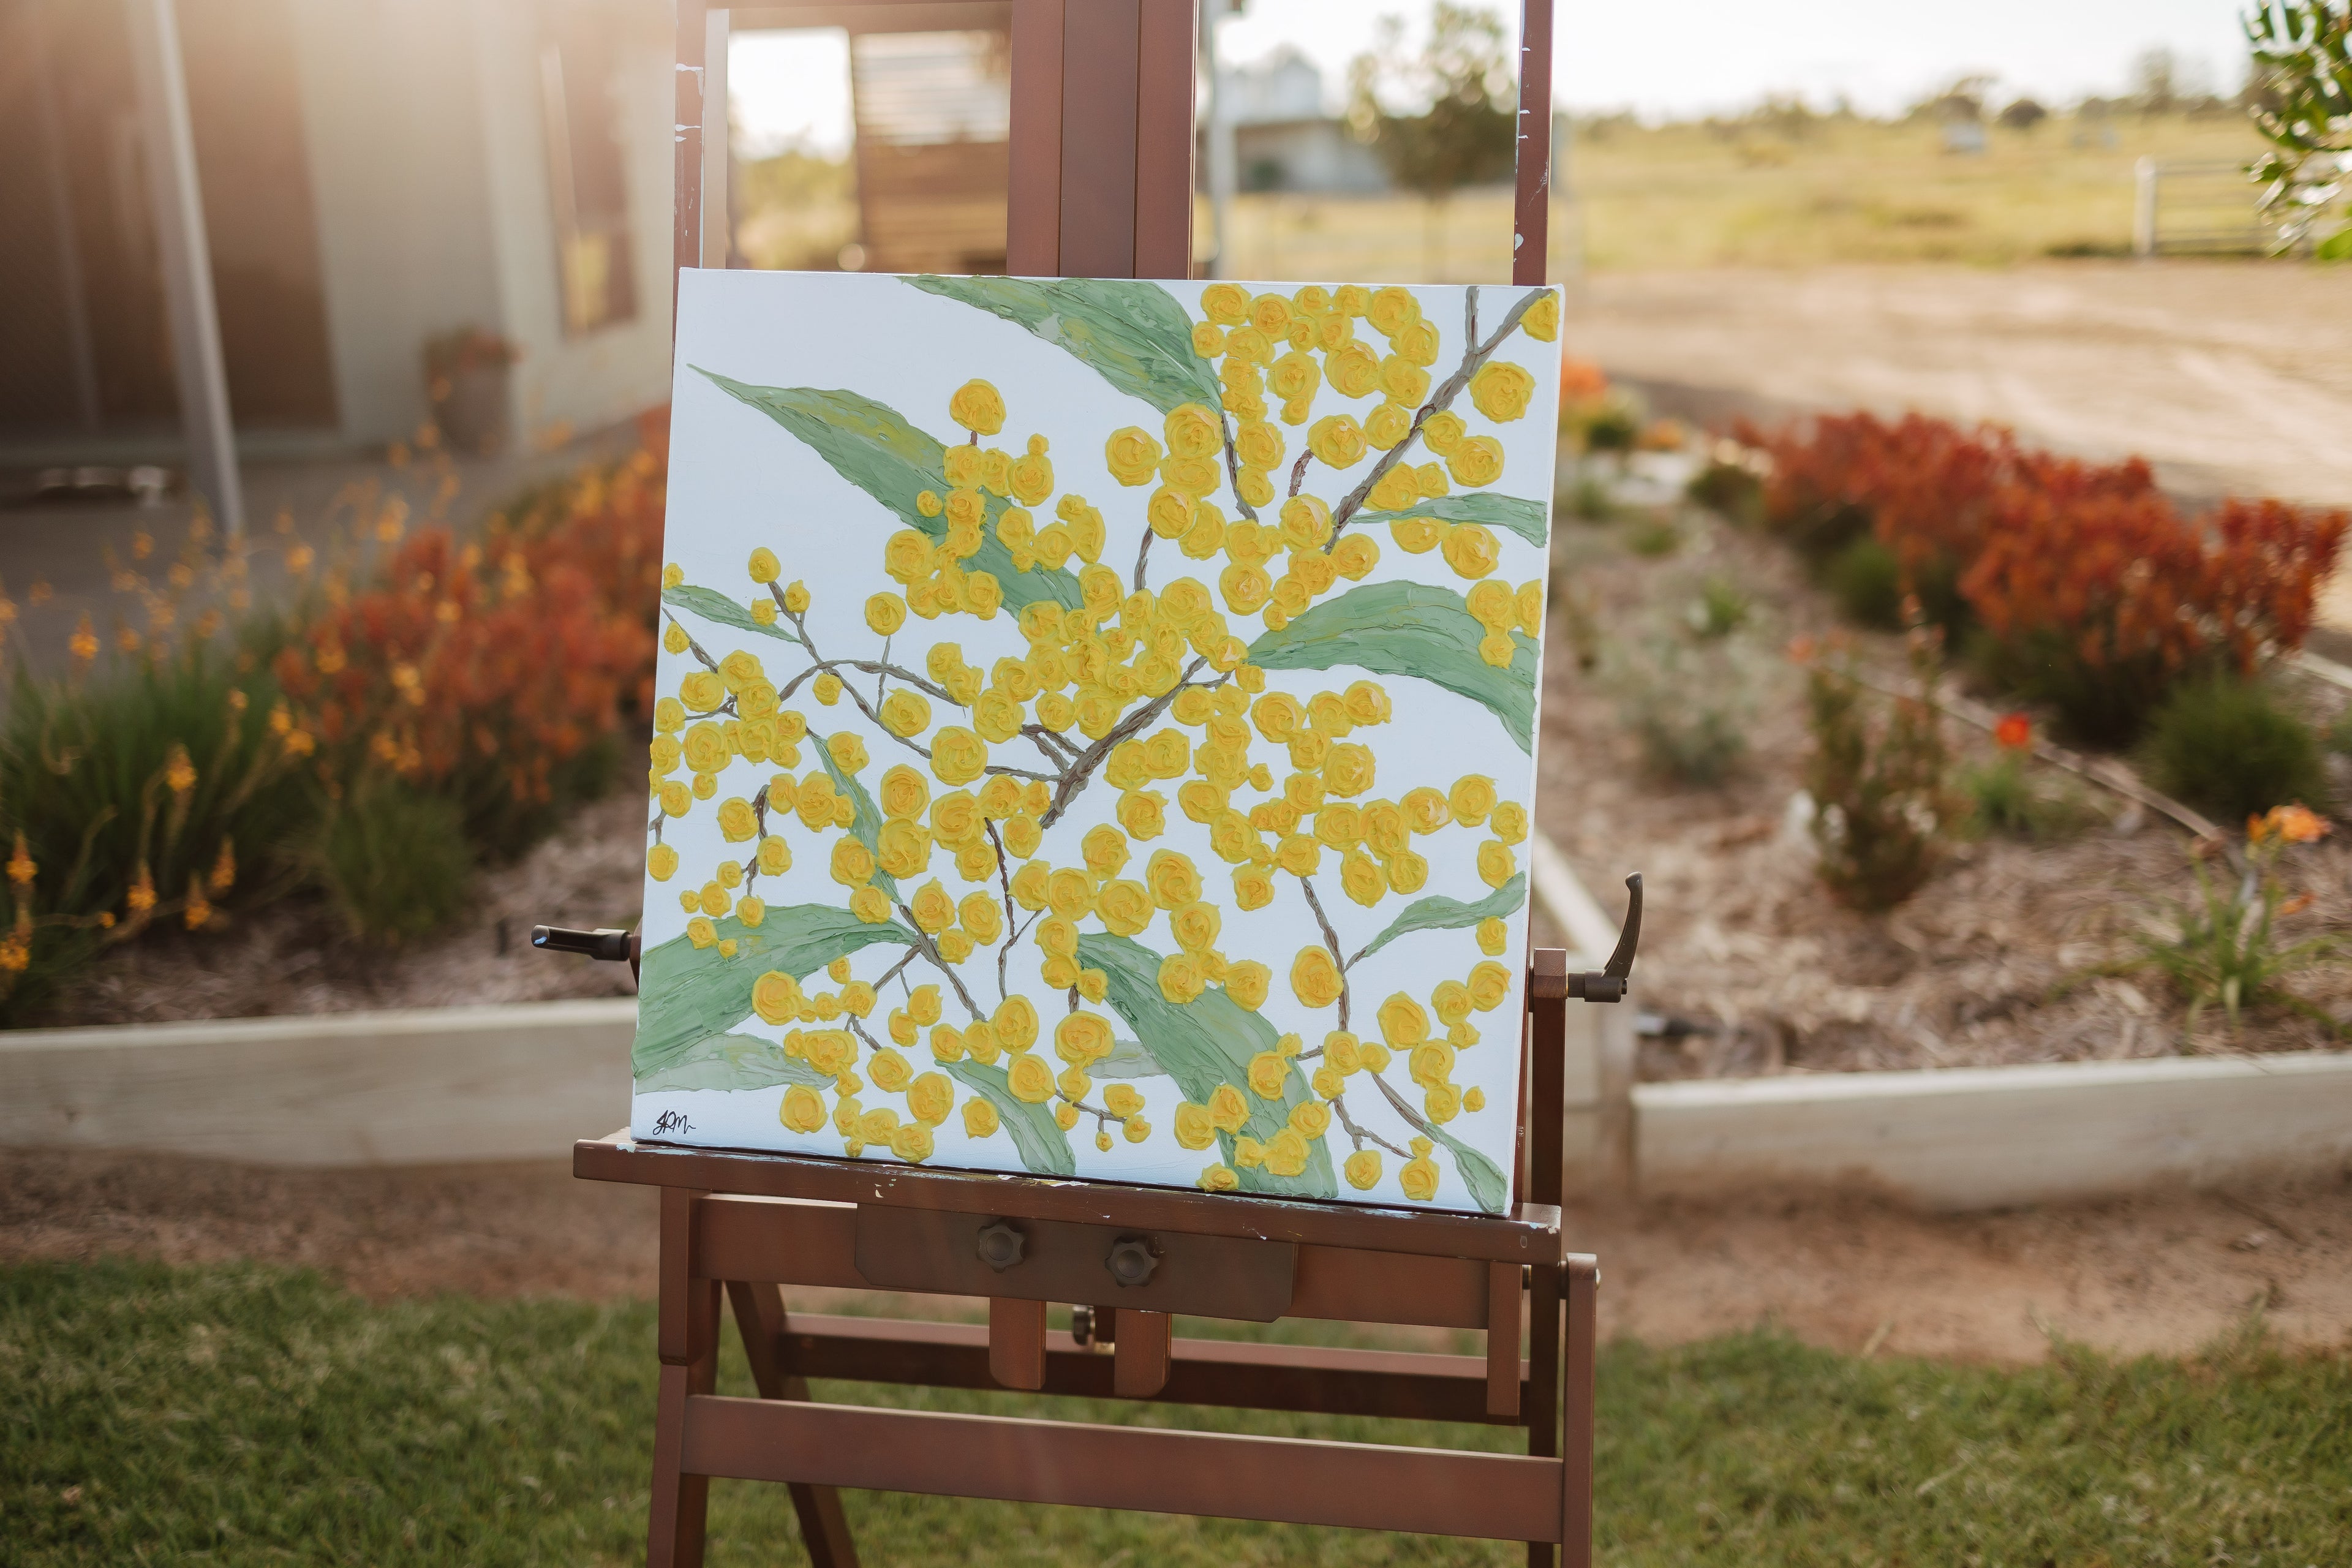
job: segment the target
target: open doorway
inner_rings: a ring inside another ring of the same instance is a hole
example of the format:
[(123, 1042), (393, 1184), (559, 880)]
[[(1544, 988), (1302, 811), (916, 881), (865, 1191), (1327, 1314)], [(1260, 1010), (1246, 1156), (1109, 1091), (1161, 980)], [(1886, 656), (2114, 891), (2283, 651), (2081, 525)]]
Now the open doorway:
[(1011, 91), (1008, 5), (986, 0), (958, 7), (924, 6), (920, 26), (878, 17), (846, 26), (767, 29), (737, 34), (730, 42), (728, 71), (731, 136), (730, 254), (733, 265), (772, 268), (1001, 273), (1004, 269)]

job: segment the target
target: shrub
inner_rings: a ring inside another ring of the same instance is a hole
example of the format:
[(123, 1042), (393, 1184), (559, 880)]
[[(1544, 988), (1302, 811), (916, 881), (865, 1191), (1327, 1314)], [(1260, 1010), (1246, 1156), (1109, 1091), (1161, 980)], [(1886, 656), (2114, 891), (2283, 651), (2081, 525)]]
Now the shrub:
[(2293, 803), (2319, 804), (2326, 798), (2326, 776), (2317, 739), (2309, 725), (2280, 706), (2263, 685), (2227, 674), (2219, 674), (2181, 685), (2161, 706), (2150, 726), (2145, 748), (2148, 773), (2158, 788), (2229, 823), (2258, 816), (2271, 807)]
[(1633, 725), (1647, 769), (1674, 783), (1696, 787), (1717, 787), (1728, 781), (1747, 756), (1748, 742), (1736, 717), (1724, 708), (1703, 700), (1676, 704), (1648, 704), (1633, 713)]
[(1595, 475), (1580, 474), (1574, 480), (1568, 498), (1569, 510), (1580, 521), (1604, 522), (1612, 519), (1616, 510), (1615, 501), (1606, 483)]
[(609, 776), (620, 724), (650, 710), (654, 637), (644, 609), (658, 596), (661, 491), (650, 454), (613, 470), (595, 469), (513, 514), (492, 520), (480, 543), (460, 545), (446, 528), (425, 529), (402, 545), (381, 571), (380, 585), (330, 608), (277, 656), (275, 675), (320, 737), (339, 777), (378, 769), (457, 802), (467, 835), (489, 852), (515, 852), (551, 826), (566, 803), (595, 792)]
[(1905, 590), (1903, 565), (1893, 550), (1873, 535), (1863, 535), (1851, 541), (1823, 565), (1822, 582), (1835, 602), (1841, 615), (1853, 623), (1880, 630), (1902, 629)]
[[(358, 498), (370, 545), (394, 547), (375, 567), (317, 571), (315, 550), (297, 539), (284, 545), (291, 607), (255, 611), (243, 542), (216, 548), (200, 521), (181, 555), (151, 582), (144, 535), (115, 570), (117, 587), (145, 601), (147, 630), (118, 629), (113, 664), (98, 671), (100, 639), (86, 616), (72, 637), (69, 678), (41, 682), (19, 671), (0, 731), (0, 854), (5, 854), (15, 921), (0, 940), (0, 1025), (22, 1022), (79, 964), (164, 919), (198, 930), (217, 924), (224, 906), (322, 881), (349, 909), (363, 909), (361, 843), (352, 838), (379, 775), (442, 804), (443, 854), (516, 850), (555, 824), (560, 805), (600, 787), (613, 775), (622, 727), (649, 710), (655, 635), (646, 610), (658, 590), (663, 428), (647, 421), (638, 457), (533, 492), (463, 546), (439, 526), (406, 537), (404, 503)], [(221, 609), (183, 613), (194, 594), (242, 618), (225, 629)], [(384, 807), (414, 825), (426, 808)], [(0, 595), (0, 627), (14, 620), (15, 605)], [(380, 931), (389, 916), (359, 914)]]
[(2052, 842), (2074, 836), (2099, 821), (2099, 813), (2078, 788), (2063, 785), (2053, 789), (2038, 778), (2021, 752), (2005, 750), (1992, 760), (1961, 768), (1958, 775), (1958, 794), (1969, 806), (1971, 821), (1979, 831), (2001, 834), (2035, 842)]
[(1627, 546), (1638, 555), (1647, 558), (1661, 558), (1674, 553), (1681, 545), (1681, 533), (1670, 518), (1653, 513), (1639, 517), (1626, 534)]
[(1754, 526), (1764, 521), (1764, 486), (1755, 471), (1743, 462), (1732, 460), (1719, 452), (1687, 483), (1686, 499), (1741, 526)]
[(346, 927), (354, 937), (396, 943), (425, 936), (452, 922), (462, 911), (475, 858), (465, 837), (463, 814), (455, 800), (417, 792), (394, 777), (378, 776), (365, 780), (331, 807), (319, 837), (316, 875)]
[(2267, 1003), (2286, 1005), (2341, 1035), (2345, 1025), (2284, 988), (2284, 979), (2344, 949), (2344, 939), (2325, 935), (2282, 947), (2274, 931), (2285, 890), (2277, 865), (2290, 846), (2314, 842), (2329, 830), (2324, 822), (2297, 805), (2274, 808), (2249, 823), (2245, 872), (2219, 886), (2201, 859), (2195, 867), (2198, 900), (2173, 907), (2170, 933), (2142, 939), (2139, 964), (2162, 972), (2189, 1000), (2186, 1031), (2192, 1044), (2202, 1010), (2219, 1005), (2233, 1035), (2244, 1009)]
[(1719, 787), (1736, 773), (1748, 753), (1743, 674), (1730, 649), (1719, 642), (1695, 647), (1677, 637), (1660, 637), (1633, 656), (1619, 679), (1622, 719), (1639, 743), (1643, 766), (1652, 774), (1671, 784), (1703, 788)]
[(1644, 425), (1642, 407), (1626, 394), (1612, 392), (1606, 398), (1578, 414), (1575, 436), (1580, 450), (1589, 454), (1604, 452), (1625, 455), (1636, 449)]
[(1884, 720), (1874, 721), (1865, 690), (1840, 649), (1811, 664), (1808, 684), (1809, 725), (1814, 747), (1805, 778), (1817, 809), (1811, 828), (1820, 852), (1819, 873), (1835, 898), (1857, 909), (1873, 912), (1893, 908), (1922, 888), (1943, 857), (1948, 826), (1961, 810), (1946, 785), (1948, 757), (1931, 693), (1937, 664), (1933, 635), (1916, 632), (1910, 640), (1919, 694), (1893, 700)]
[(2174, 684), (2185, 678), (2224, 670), (2250, 676), (2270, 659), (2299, 646), (2309, 628), (2318, 584), (2331, 566), (2348, 519), (2344, 513), (2319, 513), (2272, 501), (2228, 501), (2197, 523), (2185, 522), (2160, 494), (2115, 494), (2086, 484), (2072, 491), (2061, 486), (2013, 491), (1998, 527), (1963, 578), (1962, 589), (1991, 635), (2010, 644), (2023, 682), (2038, 686), (2078, 734), (2116, 743), (2136, 735)]
[[(1820, 419), (1764, 437), (1773, 468), (1764, 494), (1767, 524), (1817, 564), (1832, 561), (1866, 532), (1893, 552), (1926, 617), (1958, 637), (1972, 616), (1987, 628), (1977, 656), (1981, 668), (2012, 689), (2051, 702), (2077, 735), (2114, 744), (2133, 737), (2174, 682), (2215, 668), (2250, 674), (2274, 655), (2299, 646), (2310, 625), (2315, 592), (2352, 518), (2268, 501), (2227, 501), (2201, 519), (2184, 519), (2159, 491), (2143, 460), (2100, 466), (2019, 448), (2008, 432), (1987, 426), (1973, 432), (1912, 415), (1892, 425), (1858, 415)], [(1872, 561), (1867, 582), (1858, 564), (1848, 568), (1872, 607), (1883, 602), (1884, 562)]]
[[(215, 923), (227, 898), (283, 886), (289, 866), (288, 828), (310, 820), (308, 793), (297, 773), (312, 738), (292, 721), (262, 666), (266, 645), (223, 648), (213, 642), (217, 618), (207, 612), (176, 645), (165, 634), (181, 626), (180, 600), (198, 588), (232, 595), (244, 579), (242, 547), (215, 552), (202, 523), (160, 589), (118, 562), (118, 578), (147, 597), (148, 633), (119, 627), (111, 663), (99, 668), (100, 640), (86, 616), (70, 638), (68, 675), (59, 679), (35, 679), (20, 662), (0, 731), (0, 850), (8, 850), (14, 924), (0, 941), (0, 1025), (19, 1022), (93, 954), (168, 920), (194, 931)], [(0, 597), (0, 625), (13, 616), (14, 605)], [(258, 620), (248, 629), (259, 639), (272, 629)]]
[(1703, 638), (1724, 638), (1744, 626), (1753, 610), (1753, 601), (1734, 579), (1723, 574), (1712, 574), (1701, 583), (1699, 597), (1689, 605), (1685, 616), (1693, 630)]

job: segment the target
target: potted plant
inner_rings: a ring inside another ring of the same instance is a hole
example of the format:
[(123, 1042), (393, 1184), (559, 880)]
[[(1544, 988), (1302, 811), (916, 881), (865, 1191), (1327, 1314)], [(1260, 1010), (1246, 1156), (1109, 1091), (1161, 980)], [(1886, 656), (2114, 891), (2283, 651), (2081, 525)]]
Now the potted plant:
[(511, 367), (521, 356), (520, 345), (496, 333), (470, 325), (427, 340), (425, 354), (430, 402), (435, 424), (452, 448), (486, 456), (504, 447), (509, 434), (509, 385)]

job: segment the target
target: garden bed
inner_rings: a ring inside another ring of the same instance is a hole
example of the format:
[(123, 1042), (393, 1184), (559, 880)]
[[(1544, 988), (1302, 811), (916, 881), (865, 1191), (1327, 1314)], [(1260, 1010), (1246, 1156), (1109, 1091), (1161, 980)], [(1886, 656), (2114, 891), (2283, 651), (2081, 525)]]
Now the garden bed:
[[(2324, 1020), (2280, 1007), (2252, 1008), (2235, 1030), (2212, 1008), (2190, 1029), (2186, 1003), (2154, 972), (2124, 973), (2143, 932), (2196, 889), (2190, 838), (2165, 819), (2102, 787), (2035, 767), (2050, 819), (2032, 840), (1992, 834), (1963, 838), (1923, 890), (1886, 916), (1854, 913), (1821, 886), (1800, 786), (1811, 744), (1805, 724), (1805, 675), (1786, 650), (1838, 629), (1831, 602), (1783, 543), (1681, 500), (1691, 455), (1646, 454), (1564, 472), (1548, 655), (1540, 823), (1613, 919), (1623, 872), (1644, 871), (1651, 899), (1638, 994), (1654, 1025), (1639, 1055), (1643, 1079), (2152, 1058), (2183, 1051), (2301, 1051), (2341, 1043)], [(625, 970), (530, 950), (530, 924), (629, 925), (641, 905), (643, 802), (625, 788), (569, 814), (557, 834), (515, 861), (481, 870), (454, 920), (401, 944), (353, 940), (315, 895), (227, 910), (194, 935), (162, 927), (110, 950), (26, 1024), (96, 1025), (628, 994)], [(2287, 872), (2310, 902), (2282, 921), (2286, 939), (2352, 928), (2352, 848), (2341, 837), (2295, 850)], [(2352, 1014), (2352, 963), (2299, 976), (2301, 998), (2340, 1021)], [(2287, 672), (2277, 680), (2314, 721), (2332, 722), (2347, 701), (2343, 690)], [(1849, 631), (1863, 663), (1894, 684), (1904, 679), (1899, 638)], [(1943, 724), (1962, 769), (1994, 755), (1990, 737), (1952, 719)], [(1643, 729), (1676, 753), (1684, 773), (1723, 776), (1705, 785), (1662, 777)], [(2336, 798), (2352, 800), (2352, 779), (2336, 759)]]
[(317, 898), (289, 898), (196, 934), (166, 931), (115, 950), (76, 979), (37, 1022), (47, 1027), (480, 1005), (634, 994), (627, 966), (532, 950), (528, 942), (532, 924), (633, 927), (642, 906), (644, 803), (625, 790), (577, 809), (562, 831), (510, 864), (478, 874), (462, 920), (445, 931), (395, 947), (352, 938)]
[[(1539, 820), (1603, 903), (1624, 871), (1643, 871), (1648, 896), (1639, 994), (1665, 1030), (1643, 1038), (1639, 1076), (1650, 1079), (2150, 1058), (2184, 1051), (2298, 1051), (2338, 1043), (2322, 1022), (2279, 1007), (2252, 1010), (2235, 1033), (2210, 1008), (2190, 1037), (2185, 1004), (2157, 973), (2100, 973), (2132, 959), (2137, 935), (2196, 890), (2189, 835), (2105, 789), (2036, 767), (2072, 825), (2040, 842), (1993, 835), (1964, 839), (1923, 890), (1886, 916), (1843, 908), (1821, 884), (1801, 785), (1809, 752), (1804, 672), (1787, 654), (1791, 641), (1840, 630), (1831, 602), (1781, 543), (1670, 497), (1670, 474), (1620, 486), (1608, 458), (1593, 469), (1633, 503), (1610, 521), (1580, 521), (1564, 509), (1555, 527), (1555, 608), (1547, 659)], [(2289, 939), (2352, 927), (2352, 851), (2340, 836), (2296, 850), (2287, 875), (2313, 901), (2281, 925)], [(1710, 709), (1721, 716), (1724, 779), (1713, 787), (1676, 783), (1649, 763), (1640, 728), (1647, 712), (1690, 753), (1706, 751), (1697, 721)], [(2339, 1019), (2352, 1013), (2352, 962), (2302, 974), (2297, 994)], [(1863, 660), (1895, 684), (1905, 679), (1901, 638), (1848, 630)], [(2283, 674), (2287, 698), (2325, 721), (2344, 700), (2335, 688)], [(1991, 737), (1949, 718), (1943, 728), (1962, 766), (1993, 758)], [(1738, 626), (1717, 637), (1703, 635), (1712, 584), (1718, 621), (1744, 598)]]

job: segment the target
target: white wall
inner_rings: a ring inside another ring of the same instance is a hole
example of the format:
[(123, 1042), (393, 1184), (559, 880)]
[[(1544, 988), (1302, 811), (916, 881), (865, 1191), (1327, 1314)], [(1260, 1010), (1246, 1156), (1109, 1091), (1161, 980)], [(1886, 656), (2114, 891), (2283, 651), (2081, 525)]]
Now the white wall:
[(524, 346), (515, 379), (514, 432), (524, 446), (625, 418), (667, 395), (670, 280), (671, 44), (666, 6), (648, 3), (626, 12), (625, 110), (638, 310), (635, 319), (572, 339), (563, 333), (532, 6), (447, 0), (293, 0), (310, 176), (316, 196), (331, 347), (345, 444), (373, 445), (409, 437), (428, 416), (422, 353), (426, 337), (471, 324), (499, 332)]
[(472, 13), (477, 95), (486, 135), (484, 161), (501, 331), (523, 345), (524, 356), (517, 370), (515, 429), (523, 442), (556, 439), (627, 417), (666, 398), (669, 379), (674, 60), (667, 6), (646, 5), (628, 10), (622, 24), (630, 29), (617, 52), (626, 77), (616, 91), (627, 153), (626, 178), (637, 310), (633, 319), (571, 337), (563, 330), (556, 232), (540, 87), (540, 37), (528, 6), (485, 5)]
[(427, 416), (422, 347), (427, 335), (464, 324), (499, 325), (499, 304), (492, 275), (488, 191), (479, 151), (483, 132), (462, 0), (295, 0), (292, 9), (331, 349), (344, 441), (368, 445), (408, 437)]

